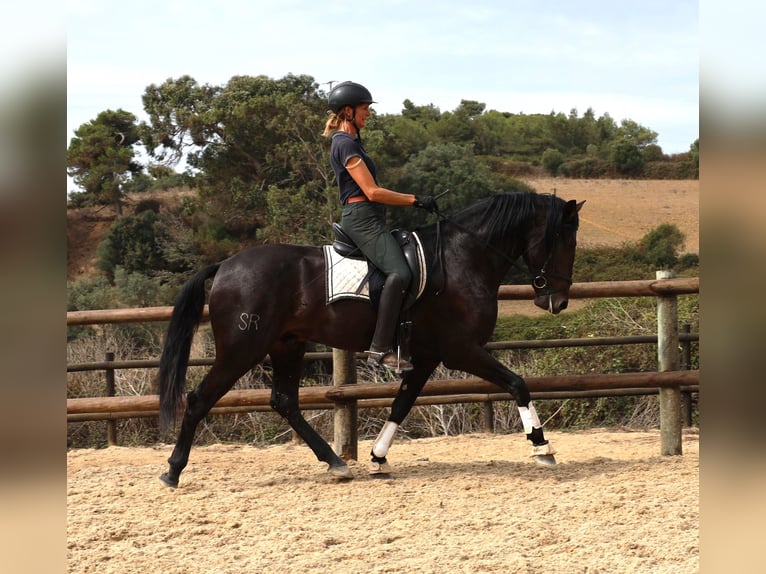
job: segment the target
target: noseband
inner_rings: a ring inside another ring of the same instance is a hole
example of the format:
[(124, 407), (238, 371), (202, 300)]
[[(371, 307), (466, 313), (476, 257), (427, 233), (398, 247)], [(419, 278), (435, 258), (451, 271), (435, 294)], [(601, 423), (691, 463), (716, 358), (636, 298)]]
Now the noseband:
[(537, 274), (532, 281), (533, 288), (537, 291), (546, 290), (540, 295), (550, 295), (562, 291), (563, 289), (552, 290), (548, 289), (548, 277), (556, 278), (567, 282), (567, 288), (572, 285), (573, 281), (571, 277), (557, 273), (547, 271), (547, 266), (551, 259), (555, 248), (555, 239), (557, 239), (560, 233), (557, 232), (556, 236), (554, 239), (553, 246), (549, 252), (545, 261)]

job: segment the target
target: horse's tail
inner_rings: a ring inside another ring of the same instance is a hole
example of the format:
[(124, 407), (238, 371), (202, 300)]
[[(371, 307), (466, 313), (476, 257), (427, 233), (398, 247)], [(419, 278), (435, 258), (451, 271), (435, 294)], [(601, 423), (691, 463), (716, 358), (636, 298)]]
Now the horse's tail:
[(205, 281), (216, 274), (220, 266), (219, 262), (198, 272), (183, 286), (176, 299), (165, 340), (160, 362), (157, 383), (159, 388), (160, 406), (160, 426), (164, 429), (174, 425), (182, 407), (185, 387), (185, 379), (192, 340), (202, 317), (205, 300)]

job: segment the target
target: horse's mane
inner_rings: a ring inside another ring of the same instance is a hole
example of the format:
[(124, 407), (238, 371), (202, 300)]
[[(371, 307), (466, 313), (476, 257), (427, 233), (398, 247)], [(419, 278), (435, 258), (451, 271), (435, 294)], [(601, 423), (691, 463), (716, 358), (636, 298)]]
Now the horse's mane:
[(513, 192), (494, 195), (481, 200), (458, 212), (453, 219), (462, 226), (470, 229), (490, 243), (506, 240), (510, 237), (517, 237), (533, 220), (538, 208), (547, 203), (549, 207), (545, 238), (546, 249), (551, 249), (562, 220), (564, 201), (550, 194), (538, 194), (534, 192)]

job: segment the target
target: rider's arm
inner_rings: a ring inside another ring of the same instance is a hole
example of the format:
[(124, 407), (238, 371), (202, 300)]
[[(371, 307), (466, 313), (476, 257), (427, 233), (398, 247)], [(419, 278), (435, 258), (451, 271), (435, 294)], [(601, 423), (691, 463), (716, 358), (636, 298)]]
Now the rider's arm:
[(409, 206), (415, 204), (415, 196), (411, 194), (400, 193), (378, 186), (372, 175), (364, 162), (360, 157), (356, 156), (349, 159), (345, 166), (348, 172), (370, 201), (388, 205)]

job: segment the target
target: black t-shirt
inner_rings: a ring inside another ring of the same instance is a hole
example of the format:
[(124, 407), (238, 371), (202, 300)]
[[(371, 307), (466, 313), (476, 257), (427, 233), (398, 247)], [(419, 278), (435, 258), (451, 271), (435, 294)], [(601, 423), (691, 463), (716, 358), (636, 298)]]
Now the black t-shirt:
[(351, 176), (345, 166), (351, 158), (359, 157), (363, 160), (377, 185), (377, 178), (375, 165), (362, 146), (360, 140), (345, 132), (339, 131), (332, 134), (330, 155), (331, 165), (335, 173), (339, 188), (340, 203), (344, 206), (349, 198), (364, 195), (361, 189)]

